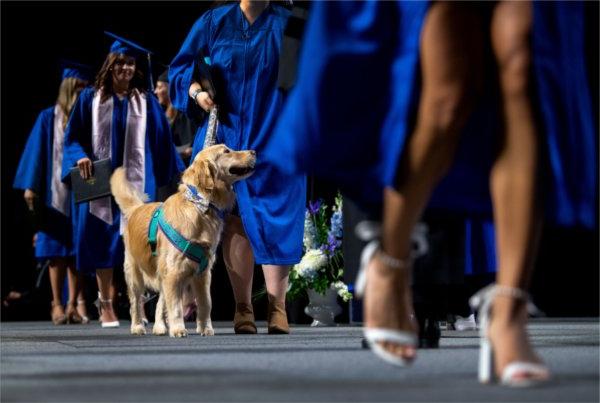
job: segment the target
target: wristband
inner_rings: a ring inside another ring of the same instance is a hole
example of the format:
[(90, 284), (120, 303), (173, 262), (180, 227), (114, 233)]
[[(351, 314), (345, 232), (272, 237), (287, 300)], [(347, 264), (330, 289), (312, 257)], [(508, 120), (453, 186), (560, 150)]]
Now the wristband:
[(204, 91), (203, 90), (202, 88), (201, 88), (199, 88), (195, 90), (192, 94), (192, 98), (195, 102), (197, 105), (197, 101), (196, 99), (199, 93)]

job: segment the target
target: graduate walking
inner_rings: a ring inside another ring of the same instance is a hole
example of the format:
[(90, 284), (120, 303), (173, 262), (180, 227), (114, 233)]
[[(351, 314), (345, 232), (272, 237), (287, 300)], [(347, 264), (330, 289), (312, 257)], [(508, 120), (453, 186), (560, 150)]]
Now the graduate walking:
[[(69, 170), (76, 165), (85, 180), (92, 175), (92, 161), (110, 158), (112, 170), (123, 165), (126, 170), (127, 178), (137, 190), (147, 194), (151, 201), (156, 199), (157, 188), (166, 185), (183, 169), (183, 164), (174, 147), (168, 122), (156, 98), (146, 91), (146, 81), (138, 63), (150, 52), (134, 43), (108, 34), (116, 38), (96, 78), (94, 87), (84, 89), (74, 108), (65, 133), (65, 149), (62, 173), (63, 181), (69, 181)], [(79, 203), (76, 208), (75, 245), (78, 270), (95, 271), (99, 289), (100, 320), (103, 327), (119, 327), (119, 321), (113, 309), (110, 293), (114, 267), (121, 267), (124, 259), (124, 248), (120, 233), (121, 213), (111, 195), (91, 201)]]
[[(289, 333), (285, 306), (285, 297), (287, 289), (289, 266), (299, 262), (301, 258), (306, 186), (304, 175), (284, 175), (260, 157), (281, 109), (284, 98), (277, 85), (280, 48), (286, 23), (290, 12), (286, 8), (267, 1), (243, 1), (223, 5), (208, 11), (198, 19), (170, 66), (170, 92), (174, 107), (191, 115), (200, 107), (208, 112), (217, 102), (219, 109), (219, 121), (217, 141), (235, 150), (251, 149), (257, 152), (257, 164), (255, 174), (246, 180), (235, 184), (238, 210), (227, 217), (223, 240), (224, 257), (236, 302), (234, 328), (237, 333), (256, 333), (251, 297), (254, 262), (262, 265), (269, 300), (268, 321), (268, 333)], [(197, 72), (199, 56), (209, 60), (218, 91), (216, 99), (212, 99), (206, 88), (201, 87)], [(192, 158), (203, 146), (208, 124), (208, 119), (196, 134)]]
[[(70, 112), (80, 93), (90, 80), (88, 67), (72, 62), (65, 62), (58, 97), (55, 105), (43, 110), (38, 117), (28, 139), (19, 164), (13, 186), (24, 191), (24, 198), (29, 208), (42, 218), (41, 226), (36, 234), (35, 255), (38, 260), (49, 260), (49, 275), (52, 293), (51, 316), (53, 324), (80, 323), (88, 321), (83, 296), (78, 285), (78, 277), (74, 262), (72, 214), (72, 200), (70, 191), (62, 182), (60, 177), (63, 155), (64, 132)], [(64, 279), (68, 272), (69, 298), (65, 311), (61, 301)]]

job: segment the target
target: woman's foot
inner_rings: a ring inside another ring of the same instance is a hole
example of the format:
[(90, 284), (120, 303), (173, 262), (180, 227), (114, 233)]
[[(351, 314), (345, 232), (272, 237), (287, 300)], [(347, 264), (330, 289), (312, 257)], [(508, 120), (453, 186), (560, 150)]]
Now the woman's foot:
[(56, 325), (66, 324), (67, 322), (67, 317), (65, 313), (64, 309), (60, 301), (52, 301), (51, 304), (51, 316), (52, 322)]
[(236, 303), (236, 308), (234, 316), (234, 332), (237, 334), (256, 334), (257, 332), (253, 310), (252, 303)]
[(86, 301), (82, 299), (78, 299), (77, 302), (76, 308), (77, 312), (82, 319), (82, 324), (88, 324), (90, 320), (87, 311)]
[(99, 313), (99, 320), (103, 327), (117, 327), (120, 325), (117, 317), (113, 309), (112, 299), (103, 300), (99, 295), (97, 302)]
[(67, 323), (76, 324), (81, 324), (83, 320), (82, 318), (77, 311), (77, 307), (75, 301), (68, 301), (67, 304), (66, 317), (67, 315)]
[[(494, 355), (494, 372), (500, 379), (508, 365), (516, 362), (537, 364), (543, 366), (543, 362), (535, 352), (530, 343), (526, 328), (528, 316), (527, 307), (527, 301), (506, 296), (501, 294), (494, 297), (491, 321), (488, 330), (488, 336), (492, 344)], [(548, 371), (537, 371), (533, 372), (524, 367), (521, 371), (517, 371), (511, 377), (515, 382), (528, 380), (537, 381), (543, 381), (548, 379), (550, 375)]]
[(269, 299), (267, 319), (268, 334), (289, 334), (290, 332), (285, 306), (285, 301), (281, 302)]
[[(391, 267), (384, 263), (380, 257), (381, 251), (377, 251), (369, 262), (366, 275), (367, 277), (363, 308), (366, 330), (377, 328), (405, 332), (416, 335), (419, 327), (415, 324), (412, 302), (412, 295), (410, 287), (410, 267), (398, 268)], [(411, 362), (416, 356), (416, 347), (412, 345), (405, 345), (390, 341), (380, 341), (376, 342), (380, 347), (404, 361)]]

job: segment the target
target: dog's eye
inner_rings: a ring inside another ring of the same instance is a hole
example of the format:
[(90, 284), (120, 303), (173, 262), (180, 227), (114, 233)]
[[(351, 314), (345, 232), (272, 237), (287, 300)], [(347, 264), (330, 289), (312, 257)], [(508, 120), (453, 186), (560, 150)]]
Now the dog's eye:
[(229, 149), (225, 149), (224, 148), (223, 153), (230, 153), (230, 150)]

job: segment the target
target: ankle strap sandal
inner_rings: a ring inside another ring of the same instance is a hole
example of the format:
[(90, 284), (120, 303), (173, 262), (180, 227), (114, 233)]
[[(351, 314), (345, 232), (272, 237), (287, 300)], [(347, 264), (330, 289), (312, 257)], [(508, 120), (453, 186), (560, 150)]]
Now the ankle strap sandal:
[(530, 313), (538, 310), (530, 301), (528, 293), (521, 289), (502, 285), (492, 284), (481, 290), (471, 297), (469, 301), (472, 308), (477, 309), (480, 323), (480, 347), (478, 377), (481, 383), (491, 383), (497, 380), (502, 386), (515, 387), (531, 387), (547, 382), (550, 378), (550, 372), (545, 365), (533, 362), (515, 361), (508, 363), (503, 369), (498, 380), (494, 372), (494, 354), (488, 331), (491, 315), (491, 310), (494, 298), (498, 296), (511, 298), (525, 302)]

